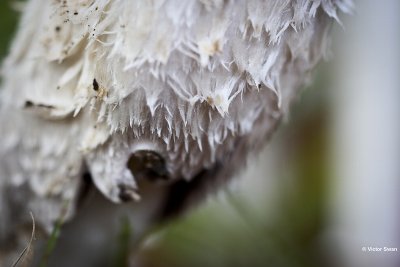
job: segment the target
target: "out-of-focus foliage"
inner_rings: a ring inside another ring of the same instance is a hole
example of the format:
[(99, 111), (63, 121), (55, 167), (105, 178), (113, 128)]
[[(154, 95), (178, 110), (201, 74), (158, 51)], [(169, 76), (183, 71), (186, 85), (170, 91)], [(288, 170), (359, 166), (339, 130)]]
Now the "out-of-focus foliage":
[(11, 8), (12, 4), (12, 2), (16, 2), (14, 1), (7, 0), (3, 0), (1, 1), (0, 2), (0, 59), (3, 59), (8, 50), (10, 42), (12, 35), (13, 34), (17, 24), (18, 18), (18, 12)]

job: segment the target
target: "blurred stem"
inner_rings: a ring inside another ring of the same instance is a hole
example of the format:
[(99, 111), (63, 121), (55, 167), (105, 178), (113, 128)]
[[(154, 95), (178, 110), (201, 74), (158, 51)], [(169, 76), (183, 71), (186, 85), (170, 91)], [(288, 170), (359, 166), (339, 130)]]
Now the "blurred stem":
[(130, 244), (132, 232), (131, 225), (129, 220), (126, 216), (121, 219), (121, 225), (120, 230), (118, 234), (118, 238), (117, 243), (118, 245), (113, 266), (120, 267), (128, 267), (129, 265)]

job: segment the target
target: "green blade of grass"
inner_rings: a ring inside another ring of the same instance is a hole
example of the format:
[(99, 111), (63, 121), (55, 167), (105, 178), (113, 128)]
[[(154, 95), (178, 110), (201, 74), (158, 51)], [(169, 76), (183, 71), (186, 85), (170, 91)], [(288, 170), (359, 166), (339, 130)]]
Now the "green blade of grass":
[(48, 241), (47, 242), (45, 250), (40, 262), (39, 267), (47, 267), (49, 258), (54, 250), (55, 247), (61, 231), (61, 228), (64, 223), (65, 216), (68, 209), (68, 202), (66, 202), (61, 212), (60, 216), (56, 222), (56, 223), (50, 236)]

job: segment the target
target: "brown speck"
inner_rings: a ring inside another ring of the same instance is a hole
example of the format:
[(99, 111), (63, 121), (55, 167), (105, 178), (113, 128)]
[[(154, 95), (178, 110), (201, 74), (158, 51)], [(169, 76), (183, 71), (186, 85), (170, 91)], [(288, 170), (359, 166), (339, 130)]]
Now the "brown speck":
[(41, 104), (40, 103), (38, 104), (32, 103), (34, 102), (27, 100), (29, 101), (25, 101), (24, 107), (26, 108), (30, 108), (35, 106), (36, 107), (48, 109), (54, 109), (55, 107), (51, 105)]
[(99, 87), (98, 83), (95, 78), (93, 81), (93, 90), (98, 91)]
[(206, 100), (209, 105), (213, 105), (214, 103), (213, 98), (209, 96), (207, 96)]
[(220, 52), (221, 50), (220, 44), (218, 40), (213, 43), (213, 48), (212, 46), (214, 53)]
[(25, 104), (26, 109), (28, 107), (32, 107), (33, 106), (33, 102), (29, 101), (26, 101)]
[(77, 13), (76, 11), (72, 14), (77, 15), (78, 15), (78, 11)]
[(60, 26), (56, 26), (55, 29), (56, 32), (58, 32), (62, 29), (61, 28)]
[(50, 109), (54, 109), (55, 107), (51, 105), (40, 104), (36, 105), (41, 108)]

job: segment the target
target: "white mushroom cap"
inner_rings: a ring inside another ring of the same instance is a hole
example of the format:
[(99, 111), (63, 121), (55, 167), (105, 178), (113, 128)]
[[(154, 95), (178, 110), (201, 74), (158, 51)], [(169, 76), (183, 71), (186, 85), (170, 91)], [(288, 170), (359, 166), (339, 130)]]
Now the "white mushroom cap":
[(3, 86), (0, 97), (0, 186), (28, 184), (33, 196), (27, 207), (33, 210), (46, 210), (50, 204), (54, 211), (40, 218), (42, 224), (50, 228), (53, 220), (58, 217), (63, 202), (76, 200), (83, 172), (89, 171), (98, 189), (112, 201), (119, 202), (119, 189), (121, 184), (130, 188), (133, 197), (139, 199), (140, 189), (127, 165), (130, 155), (139, 147), (150, 143), (164, 158), (172, 181), (183, 179), (190, 180), (204, 169), (212, 169), (217, 163), (223, 165), (225, 175), (230, 175), (245, 162), (246, 156), (250, 151), (255, 151), (266, 142), (302, 85), (308, 80), (310, 72), (326, 53), (329, 43), (329, 31), (332, 20), (338, 20), (337, 10), (350, 11), (351, 2), (343, 0), (304, 0), (204, 1), (196, 0), (136, 1), (110, 0), (62, 1), (32, 0), (26, 5), (20, 27), (3, 67)]

